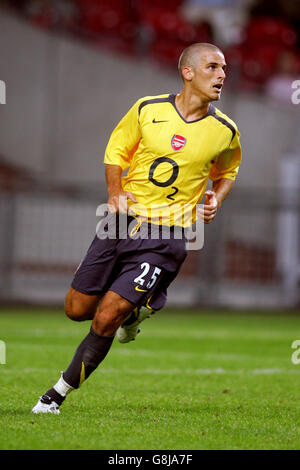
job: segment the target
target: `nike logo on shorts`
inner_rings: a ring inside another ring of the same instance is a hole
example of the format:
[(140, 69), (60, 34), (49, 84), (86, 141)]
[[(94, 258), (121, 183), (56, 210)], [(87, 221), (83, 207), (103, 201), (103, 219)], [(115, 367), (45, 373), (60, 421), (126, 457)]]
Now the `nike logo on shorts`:
[(146, 292), (148, 291), (144, 289), (140, 289), (137, 285), (135, 288), (136, 291), (142, 292)]

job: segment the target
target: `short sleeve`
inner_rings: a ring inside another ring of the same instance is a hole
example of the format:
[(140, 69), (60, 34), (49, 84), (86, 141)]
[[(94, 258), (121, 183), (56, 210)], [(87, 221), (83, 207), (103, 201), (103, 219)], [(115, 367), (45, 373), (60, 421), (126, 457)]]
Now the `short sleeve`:
[(141, 131), (138, 116), (140, 100), (138, 100), (130, 109), (113, 131), (111, 135), (105, 151), (104, 162), (106, 164), (119, 165), (124, 170), (130, 166), (130, 161), (138, 146), (141, 136)]
[(210, 170), (209, 177), (212, 181), (215, 181), (224, 178), (228, 179), (235, 180), (238, 173), (241, 160), (241, 155), (240, 134), (237, 128), (235, 134), (228, 148), (220, 154), (216, 160), (212, 165)]

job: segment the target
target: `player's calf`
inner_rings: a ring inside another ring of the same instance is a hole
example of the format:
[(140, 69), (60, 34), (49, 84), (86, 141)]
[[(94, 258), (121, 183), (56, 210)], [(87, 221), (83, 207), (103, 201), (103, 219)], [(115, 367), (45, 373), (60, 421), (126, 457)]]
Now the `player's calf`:
[(91, 326), (90, 331), (78, 347), (70, 364), (64, 372), (58, 382), (41, 397), (36, 405), (32, 410), (33, 413), (48, 413), (59, 414), (59, 408), (69, 393), (74, 389), (78, 389), (81, 385), (98, 366), (106, 356), (110, 348), (114, 338), (114, 336), (106, 336), (98, 335)]
[(131, 304), (120, 296), (112, 292), (108, 292), (102, 302), (94, 317), (90, 331), (78, 347), (70, 364), (64, 372), (58, 382), (41, 397), (36, 405), (32, 410), (33, 413), (48, 413), (59, 414), (59, 407), (63, 402), (68, 393), (74, 389), (78, 389), (81, 385), (105, 358), (112, 344), (114, 338), (114, 334), (121, 322), (125, 320), (132, 308)]

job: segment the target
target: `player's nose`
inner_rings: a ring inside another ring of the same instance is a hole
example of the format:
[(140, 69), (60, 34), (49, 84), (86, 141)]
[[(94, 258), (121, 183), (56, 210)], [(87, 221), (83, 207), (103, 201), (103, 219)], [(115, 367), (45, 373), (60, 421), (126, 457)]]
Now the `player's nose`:
[(224, 80), (226, 76), (226, 74), (223, 68), (220, 68), (219, 71), (218, 78)]

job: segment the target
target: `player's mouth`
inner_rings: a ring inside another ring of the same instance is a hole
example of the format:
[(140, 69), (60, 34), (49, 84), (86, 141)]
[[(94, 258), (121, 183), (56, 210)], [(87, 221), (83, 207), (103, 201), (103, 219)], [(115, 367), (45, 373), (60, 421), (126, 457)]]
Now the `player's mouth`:
[(213, 88), (219, 93), (221, 93), (221, 90), (223, 85), (222, 83), (218, 83), (218, 84), (213, 85)]

